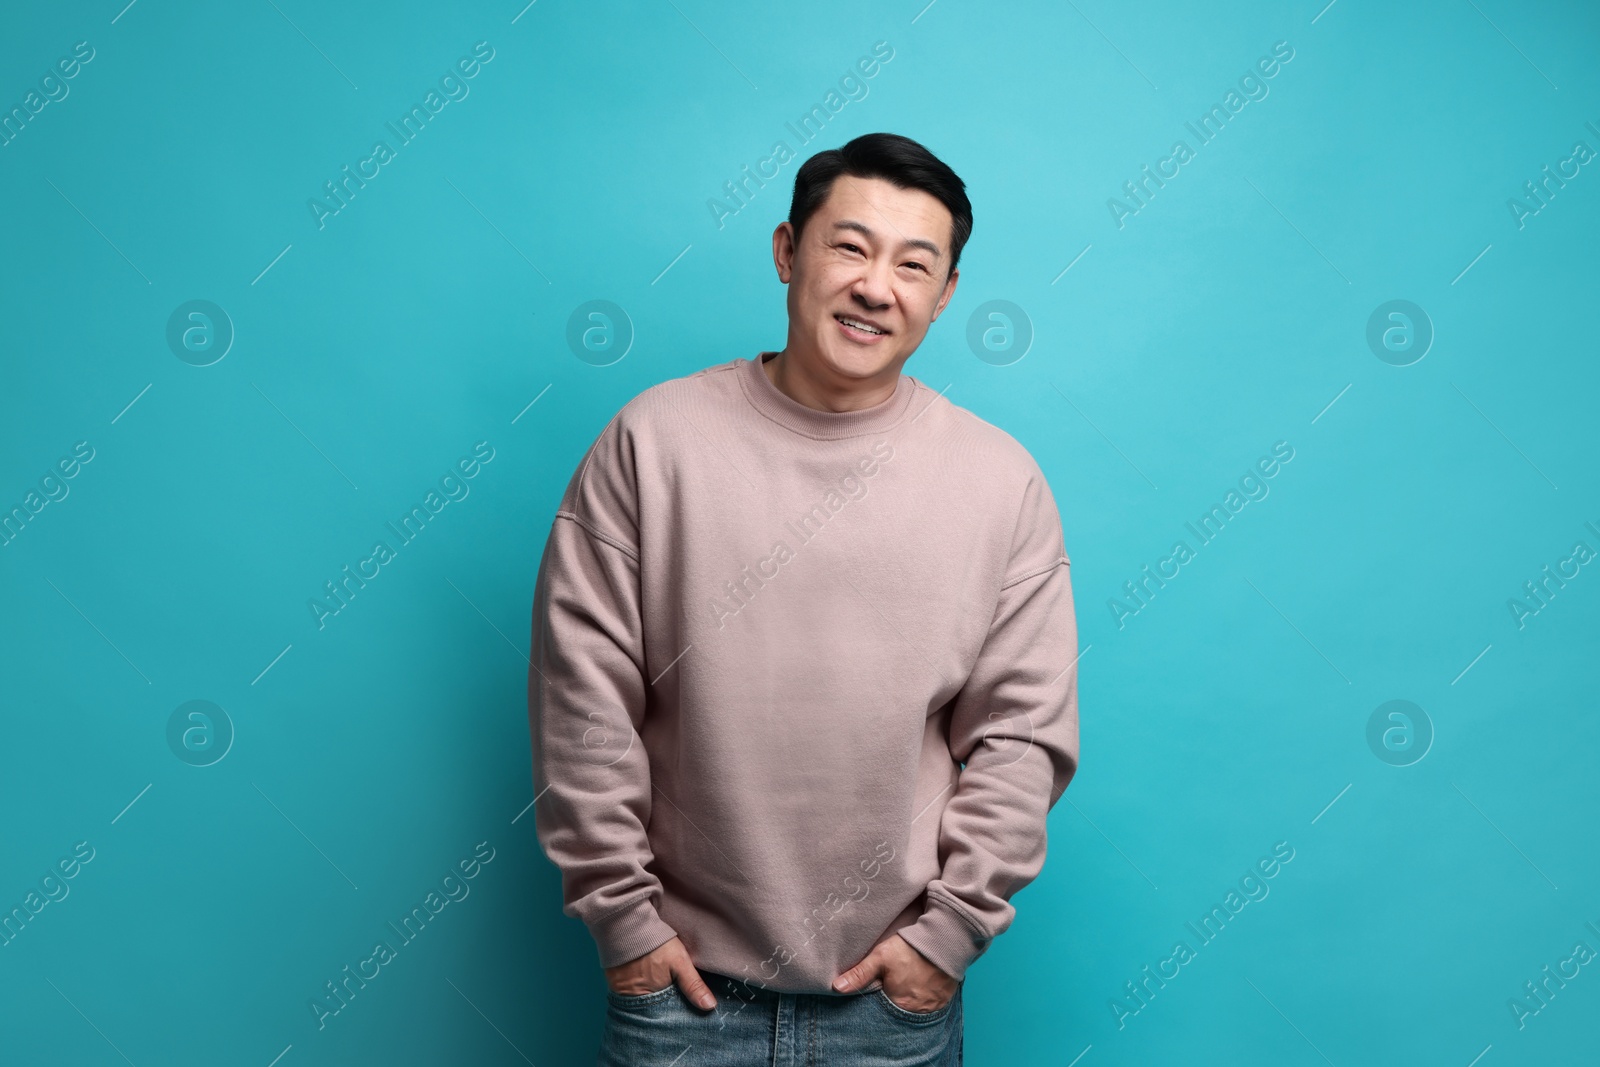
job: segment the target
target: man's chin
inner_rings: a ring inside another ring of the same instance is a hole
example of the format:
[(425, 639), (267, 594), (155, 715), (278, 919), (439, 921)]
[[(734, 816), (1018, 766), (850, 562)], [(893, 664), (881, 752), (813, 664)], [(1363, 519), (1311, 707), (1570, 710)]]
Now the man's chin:
[(898, 351), (889, 340), (869, 348), (864, 348), (852, 345), (847, 341), (841, 339), (834, 343), (825, 343), (821, 348), (825, 360), (834, 372), (849, 378), (867, 380), (881, 375), (898, 360)]

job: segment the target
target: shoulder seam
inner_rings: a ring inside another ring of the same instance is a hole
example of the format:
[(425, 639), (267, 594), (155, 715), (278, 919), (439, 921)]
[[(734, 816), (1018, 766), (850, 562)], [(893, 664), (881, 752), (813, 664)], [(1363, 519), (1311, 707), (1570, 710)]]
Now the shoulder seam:
[(1036, 576), (1050, 571), (1061, 564), (1070, 565), (1070, 559), (1064, 554), (1045, 565), (1004, 583), (1001, 588), (1004, 590)]
[(636, 551), (618, 539), (600, 530), (590, 522), (570, 511), (558, 510), (555, 514), (555, 519), (566, 519), (573, 522), (587, 533), (594, 539), (611, 546), (621, 552), (635, 562), (639, 563), (639, 557)]

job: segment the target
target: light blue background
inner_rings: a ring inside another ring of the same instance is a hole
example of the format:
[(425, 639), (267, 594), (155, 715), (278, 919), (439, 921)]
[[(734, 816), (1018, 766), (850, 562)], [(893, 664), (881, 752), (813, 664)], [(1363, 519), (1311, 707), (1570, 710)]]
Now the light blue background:
[[(533, 579), (557, 498), (579, 456), (618, 407), (650, 384), (783, 344), (786, 318), (769, 251), (801, 158), (876, 129), (921, 139), (966, 179), (977, 217), (954, 301), (905, 370), (1023, 441), (1045, 469), (1062, 510), (1080, 622), (1082, 770), (1051, 816), (1049, 862), (966, 985), (969, 1064), (1542, 1064), (1577, 1061), (1600, 1041), (1600, 964), (1589, 964), (1519, 1030), (1507, 1002), (1583, 942), (1600, 951), (1596, 693), (1600, 579), (1590, 564), (1520, 629), (1506, 603), (1581, 540), (1600, 550), (1593, 328), (1600, 165), (1590, 163), (1520, 229), (1506, 202), (1580, 140), (1600, 150), (1599, 15), (1584, 3), (1127, 4), (831, 3), (768, 8), (702, 2), (322, 6), (282, 0), (230, 5), (118, 0), (14, 9), (0, 38), (0, 104), (9, 111), (78, 40), (96, 55), (0, 154), (6, 222), (0, 281), (0, 502), (9, 511), (82, 439), (96, 454), (1, 553), (4, 756), (0, 907), (12, 909), (79, 840), (96, 856), (0, 953), (5, 1062), (94, 1064), (592, 1063), (605, 987), (586, 930), (560, 914), (560, 880), (534, 839), (524, 660)], [(399, 957), (320, 1031), (308, 1002), (484, 840), (496, 857)], [(495, 58), (323, 229), (306, 204), (480, 40)], [(306, 605), (481, 440), (496, 458), (322, 630)], [(1108, 604), (1281, 439), (1295, 457), (1139, 614), (1119, 627)], [(1281, 40), (1295, 57), (1120, 230), (1106, 205)], [(1110, 1005), (1280, 840), (1296, 850), (1269, 887), (1120, 1029)], [(197, 698), (224, 707), (237, 733), (225, 758), (204, 768), (177, 759), (165, 732), (175, 708)], [(167, 348), (168, 316), (194, 298), (223, 307), (237, 334), (225, 359), (196, 368)], [(1366, 345), (1368, 316), (1393, 298), (1420, 304), (1437, 334), (1421, 361), (1393, 367)], [(623, 307), (635, 336), (625, 359), (598, 367), (566, 345), (568, 315), (594, 298)], [(1392, 767), (1367, 744), (1368, 719), (1393, 698), (1417, 703), (1436, 735), (1420, 762)], [(966, 344), (967, 319), (989, 299), (1021, 306), (1035, 335), (1021, 360), (981, 359)], [(787, 130), (880, 40), (894, 55), (808, 146)], [(782, 138), (799, 156), (719, 229), (706, 202)]]

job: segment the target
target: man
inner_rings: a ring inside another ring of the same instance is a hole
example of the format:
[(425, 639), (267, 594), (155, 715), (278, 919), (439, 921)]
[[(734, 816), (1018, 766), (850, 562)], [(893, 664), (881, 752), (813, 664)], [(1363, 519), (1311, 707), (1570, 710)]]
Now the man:
[(953, 295), (972, 213), (961, 179), (917, 142), (880, 132), (810, 158), (798, 170), (790, 215), (772, 235), (777, 277), (789, 287), (787, 346), (652, 386), (624, 406), (587, 451), (557, 509), (536, 582), (529, 687), (539, 841), (562, 875), (566, 914), (582, 919), (595, 939), (609, 988), (602, 1064), (787, 1062), (960, 1064), (964, 971), (1013, 920), (1009, 898), (1043, 868), (1047, 814), (1078, 768), (1077, 636), (1059, 513), (1039, 467), (1017, 441), (900, 371)]

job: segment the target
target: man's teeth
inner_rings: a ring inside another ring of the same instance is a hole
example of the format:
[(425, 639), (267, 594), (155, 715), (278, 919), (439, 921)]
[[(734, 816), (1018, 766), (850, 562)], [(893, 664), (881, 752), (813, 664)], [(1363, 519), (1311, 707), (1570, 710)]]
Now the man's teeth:
[(871, 327), (852, 319), (846, 318), (841, 318), (840, 321), (847, 325), (862, 331), (877, 334), (881, 334), (885, 332)]

